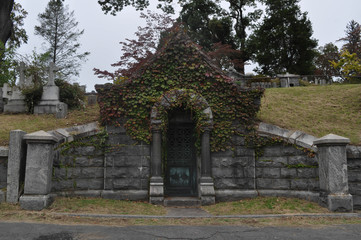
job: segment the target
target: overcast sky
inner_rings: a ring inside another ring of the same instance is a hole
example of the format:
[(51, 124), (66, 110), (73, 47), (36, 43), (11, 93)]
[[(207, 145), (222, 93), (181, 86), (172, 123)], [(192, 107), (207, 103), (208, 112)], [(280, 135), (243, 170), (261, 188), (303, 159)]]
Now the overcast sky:
[[(76, 19), (79, 23), (79, 29), (84, 29), (85, 31), (80, 40), (83, 52), (88, 51), (91, 53), (87, 62), (83, 64), (79, 77), (75, 80), (82, 85), (87, 85), (87, 92), (94, 90), (94, 85), (109, 82), (106, 80), (97, 78), (94, 74), (92, 69), (95, 67), (101, 69), (112, 70), (110, 65), (118, 60), (121, 54), (119, 42), (127, 38), (134, 39), (134, 33), (139, 25), (146, 24), (139, 17), (139, 13), (129, 7), (116, 16), (106, 15), (102, 12), (97, 0), (65, 0), (65, 4), (68, 5), (70, 10), (74, 10)], [(339, 46), (343, 44), (335, 41), (345, 35), (345, 29), (348, 22), (353, 19), (361, 24), (361, 0), (300, 0), (301, 11), (308, 12), (308, 16), (312, 23), (314, 32), (313, 37), (318, 40), (319, 46), (332, 42)], [(25, 28), (29, 37), (28, 44), (22, 46), (19, 50), (19, 54), (30, 54), (35, 47), (39, 53), (43, 51), (42, 42), (44, 41), (39, 37), (34, 35), (34, 26), (38, 24), (38, 14), (43, 12), (49, 0), (15, 0), (15, 2), (19, 2), (28, 13), (25, 23)], [(155, 10), (157, 0), (150, 0), (152, 4), (150, 9)], [(246, 66), (246, 72), (252, 72), (254, 65)]]

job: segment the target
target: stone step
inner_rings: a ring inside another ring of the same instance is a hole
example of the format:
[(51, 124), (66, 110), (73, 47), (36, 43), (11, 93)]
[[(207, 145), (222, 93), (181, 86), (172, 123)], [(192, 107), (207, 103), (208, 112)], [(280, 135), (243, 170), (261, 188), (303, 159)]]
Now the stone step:
[(196, 207), (201, 206), (201, 202), (199, 198), (193, 197), (168, 197), (164, 199), (164, 206), (171, 207)]

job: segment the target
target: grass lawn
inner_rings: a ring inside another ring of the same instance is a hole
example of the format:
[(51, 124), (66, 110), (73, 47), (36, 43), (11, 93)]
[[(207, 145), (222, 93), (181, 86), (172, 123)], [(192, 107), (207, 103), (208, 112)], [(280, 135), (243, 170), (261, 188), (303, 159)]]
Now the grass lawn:
[(361, 84), (343, 85), (336, 85), (324, 86), (298, 87), (292, 88), (283, 88), (267, 89), (262, 100), (261, 110), (258, 115), (261, 121), (279, 126), (291, 130), (299, 130), (317, 137), (322, 137), (330, 133), (350, 138), (352, 144), (361, 145)]
[[(327, 217), (301, 217), (267, 218), (199, 218), (195, 219), (187, 218), (178, 219), (174, 218), (108, 218), (76, 216), (60, 215), (55, 213), (79, 213), (102, 214), (146, 215), (150, 215), (161, 216), (166, 214), (166, 209), (162, 206), (155, 206), (144, 202), (124, 201), (94, 198), (70, 198), (58, 197), (50, 207), (41, 211), (31, 211), (21, 210), (19, 205), (4, 203), (0, 203), (0, 217), (1, 221), (37, 222), (57, 224), (91, 224), (117, 226), (140, 225), (241, 225), (264, 226), (307, 226), (311, 227), (318, 226), (342, 224), (361, 224), (361, 218)], [(270, 213), (276, 214), (299, 213), (327, 213), (328, 210), (317, 205), (317, 204), (302, 200), (272, 197), (258, 197), (260, 198), (242, 200), (233, 202), (221, 203), (211, 206), (201, 207), (215, 215), (265, 214)]]
[(41, 115), (19, 114), (12, 114), (10, 115), (0, 114), (0, 121), (1, 125), (0, 130), (0, 146), (7, 146), (9, 141), (9, 133), (11, 130), (15, 130), (19, 129), (24, 131), (30, 133), (41, 130), (47, 131), (56, 129), (61, 128), (65, 128), (70, 127), (76, 125), (80, 125), (100, 120), (99, 119), (99, 108), (97, 104), (93, 106), (87, 106), (85, 109), (69, 111), (67, 117), (63, 119), (56, 119), (54, 115)]

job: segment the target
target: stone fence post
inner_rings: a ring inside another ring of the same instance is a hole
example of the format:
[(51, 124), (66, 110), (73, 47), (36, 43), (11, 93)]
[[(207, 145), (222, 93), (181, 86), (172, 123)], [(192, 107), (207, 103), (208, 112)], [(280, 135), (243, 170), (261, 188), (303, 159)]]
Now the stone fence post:
[(320, 205), (326, 205), (330, 211), (353, 211), (353, 202), (351, 194), (349, 194), (348, 181), (347, 164), (346, 145), (351, 141), (347, 138), (342, 137), (332, 134), (330, 134), (314, 141), (314, 145), (316, 145), (318, 149), (319, 169), (320, 195)]
[(51, 191), (52, 172), (54, 152), (54, 148), (57, 141), (56, 137), (43, 131), (39, 131), (37, 132), (25, 135), (24, 138), (27, 144), (27, 151), (26, 162), (25, 179), (24, 194), (20, 198), (20, 205), (22, 209), (31, 210), (41, 210), (49, 206), (51, 203), (50, 191)]
[(7, 181), (7, 194), (6, 201), (10, 203), (18, 203), (21, 182), (24, 181), (25, 163), (26, 146), (25, 142), (23, 138), (26, 132), (19, 130), (10, 131), (9, 154), (8, 158)]

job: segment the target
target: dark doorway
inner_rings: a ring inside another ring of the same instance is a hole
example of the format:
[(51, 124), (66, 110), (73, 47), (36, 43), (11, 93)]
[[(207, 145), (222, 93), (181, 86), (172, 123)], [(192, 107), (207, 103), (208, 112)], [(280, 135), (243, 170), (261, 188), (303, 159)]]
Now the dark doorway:
[(167, 134), (167, 151), (165, 167), (165, 194), (168, 196), (197, 196), (197, 172), (196, 155), (194, 133), (194, 124), (190, 112), (176, 110), (171, 112), (169, 115), (169, 124)]

